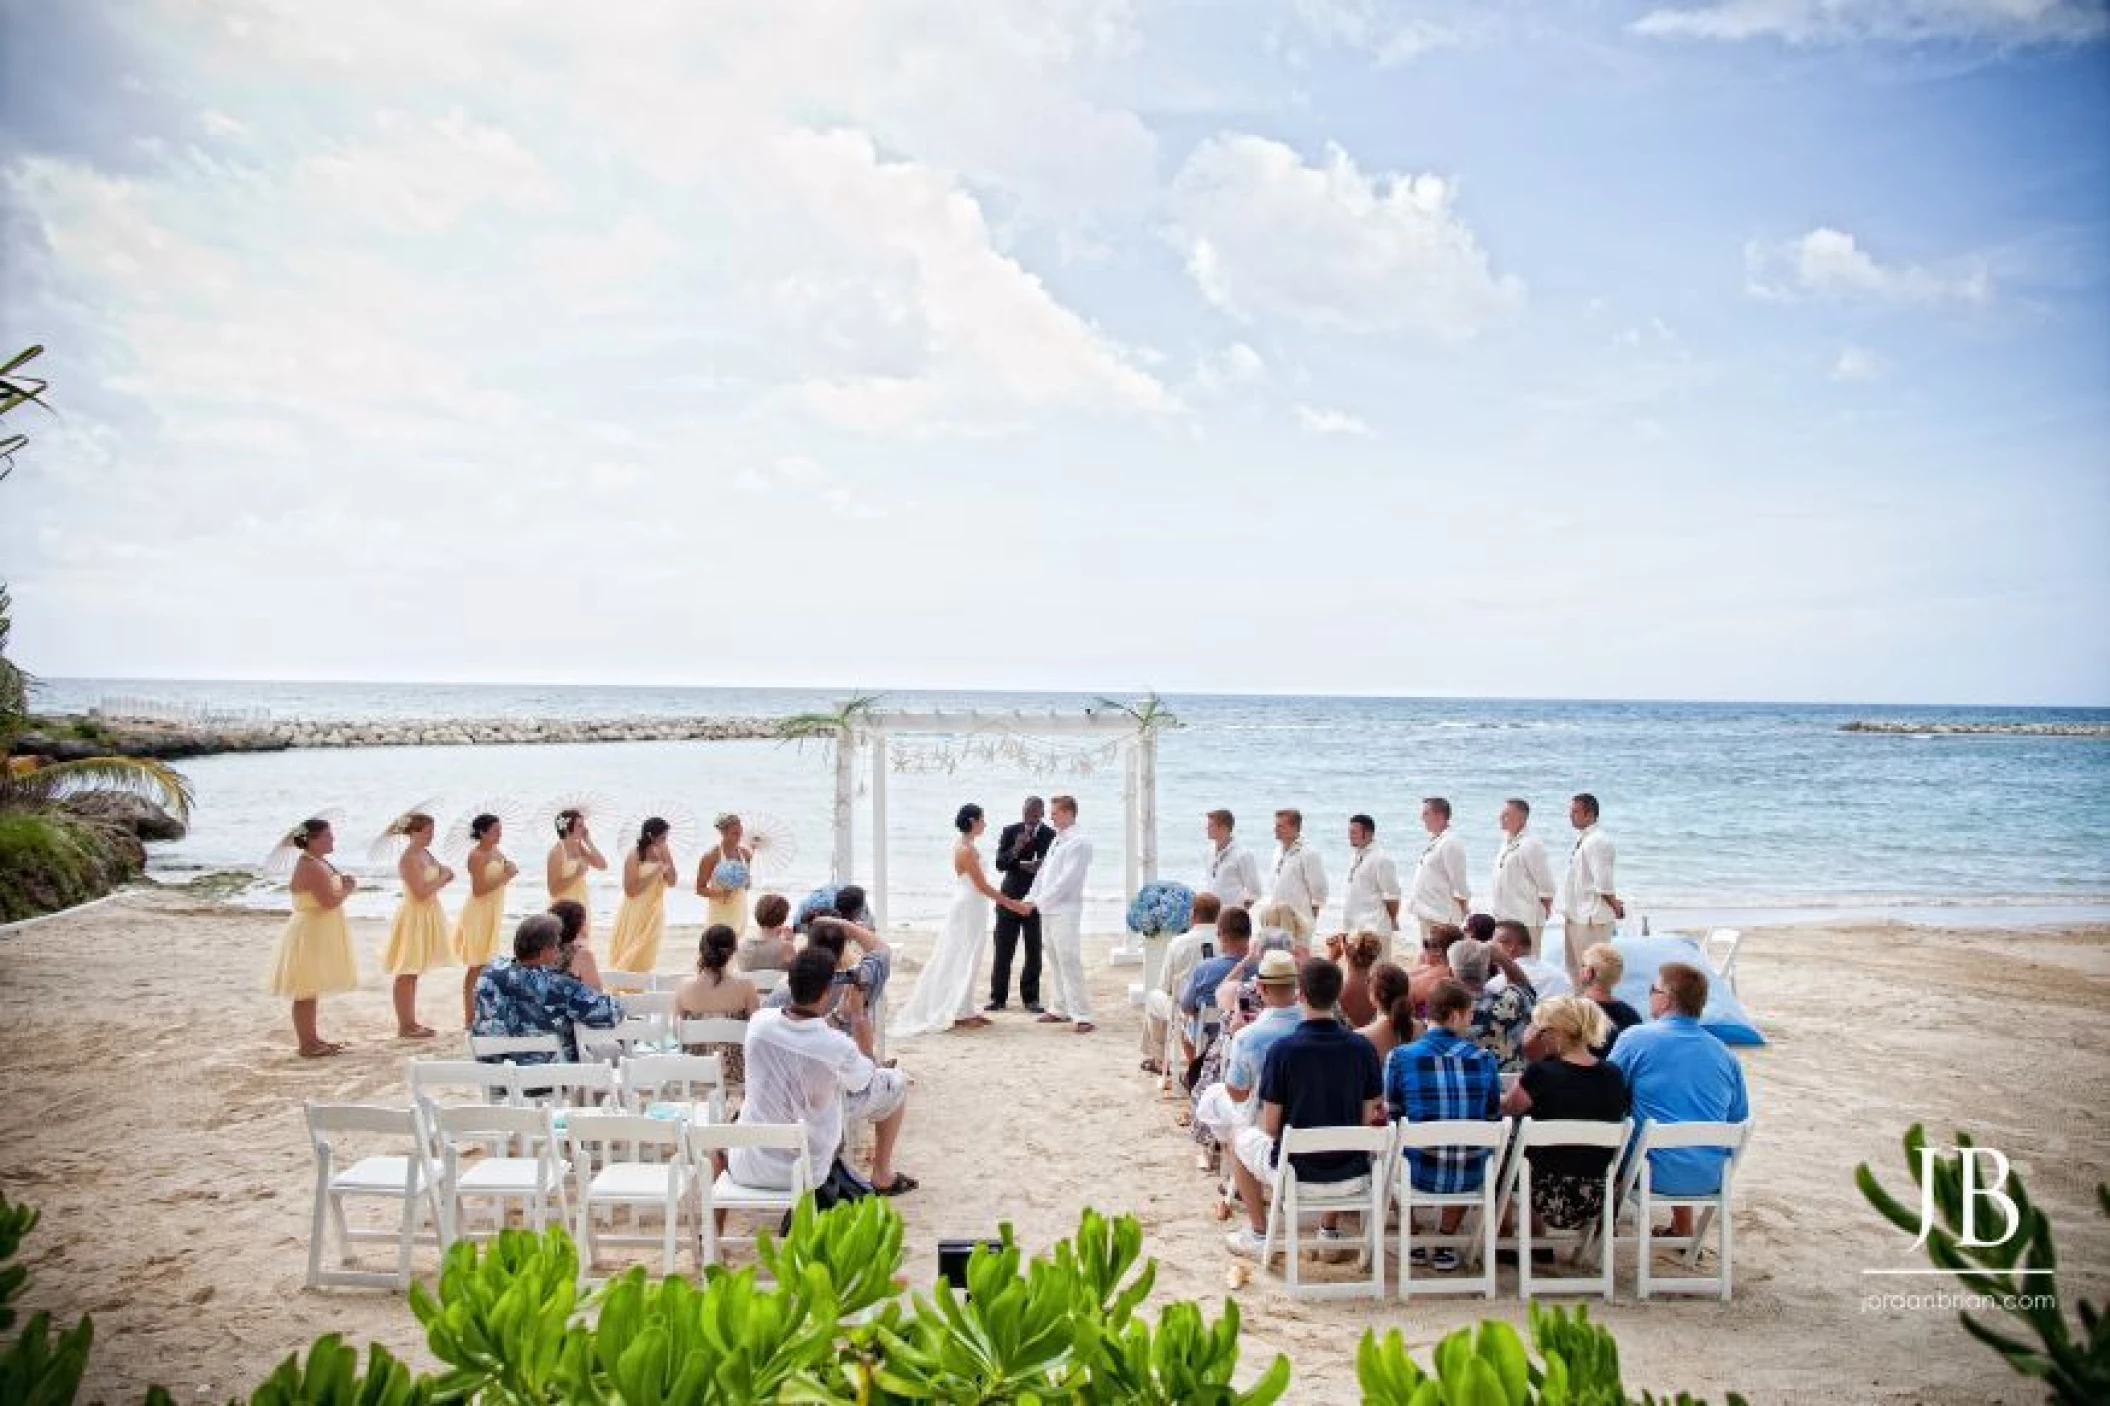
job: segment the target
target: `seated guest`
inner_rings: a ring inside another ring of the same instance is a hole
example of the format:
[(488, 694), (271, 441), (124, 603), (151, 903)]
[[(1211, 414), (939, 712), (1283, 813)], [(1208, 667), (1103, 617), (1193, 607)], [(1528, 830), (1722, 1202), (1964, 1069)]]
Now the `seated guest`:
[[(1534, 954), (1530, 931), (1523, 923), (1504, 919), (1493, 924), (1493, 941), (1496, 948), (1527, 976), (1540, 1000), (1572, 993), (1572, 985), (1563, 965), (1546, 963)], [(1489, 979), (1490, 990), (1499, 990), (1507, 978), (1499, 973)]]
[[(1618, 1122), (1629, 1116), (1630, 1100), (1625, 1080), (1617, 1068), (1600, 1060), (1593, 1049), (1605, 1040), (1609, 1022), (1595, 1003), (1577, 996), (1555, 996), (1538, 1003), (1533, 1012), (1534, 1046), (1544, 1054), (1526, 1067), (1516, 1085), (1503, 1097), (1502, 1114), (1544, 1120), (1584, 1120)], [(1532, 1211), (1540, 1227), (1572, 1231), (1593, 1223), (1602, 1213), (1605, 1176), (1613, 1155), (1612, 1149), (1584, 1147), (1549, 1147), (1530, 1150)]]
[(1186, 1017), (1183, 1044), (1185, 1055), (1190, 1061), (1199, 1053), (1208, 1036), (1221, 1027), (1215, 999), (1218, 986), (1249, 954), (1253, 920), (1244, 909), (1223, 909), (1217, 924), (1217, 955), (1197, 960), (1178, 996), (1177, 1009)]
[[(1473, 994), (1457, 981), (1440, 982), (1429, 996), (1427, 1028), (1419, 1038), (1392, 1051), (1385, 1064), (1386, 1108), (1393, 1118), (1414, 1122), (1495, 1119), (1498, 1115), (1502, 1089), (1496, 1059), (1470, 1039), (1475, 1005)], [(1405, 1153), (1414, 1189), (1433, 1194), (1459, 1194), (1479, 1189), (1487, 1172), (1487, 1150), (1472, 1148), (1407, 1149)], [(1432, 1268), (1446, 1272), (1457, 1269), (1461, 1259), (1453, 1248), (1439, 1248), (1428, 1258)], [(1442, 1209), (1440, 1228), (1443, 1235), (1455, 1234), (1467, 1208), (1453, 1205)]]
[(1193, 900), (1191, 928), (1169, 942), (1156, 987), (1145, 993), (1142, 1040), (1143, 1070), (1157, 1075), (1166, 1072), (1161, 1066), (1167, 1031), (1184, 984), (1203, 955), (1214, 956), (1217, 922), (1223, 904), (1214, 893), (1201, 892)]
[[(1502, 1073), (1520, 1073), (1527, 1061), (1525, 1043), (1537, 992), (1519, 970), (1491, 944), (1465, 937), (1450, 948), (1449, 959), (1454, 979), (1475, 997), (1470, 1039), (1496, 1057)], [(1497, 966), (1510, 978), (1500, 991), (1489, 989), (1488, 981)]]
[(1258, 1015), (1261, 1005), (1256, 979), (1259, 966), (1268, 952), (1285, 952), (1300, 965), (1311, 954), (1306, 946), (1284, 929), (1268, 928), (1260, 931), (1252, 939), (1245, 957), (1230, 970), (1216, 988), (1214, 1002), (1227, 1036)]
[(1466, 916), (1462, 925), (1465, 936), (1481, 942), (1493, 942), (1497, 920), (1490, 914), (1482, 912), (1474, 912)]
[(1327, 955), (1344, 967), (1344, 982), (1340, 1004), (1341, 1014), (1350, 1024), (1359, 1027), (1366, 1025), (1382, 1012), (1372, 1004), (1369, 992), (1370, 971), (1387, 952), (1386, 939), (1372, 932), (1361, 931), (1353, 934), (1335, 934), (1327, 940)]
[[(474, 1013), (470, 1030), (471, 1035), (522, 1037), (555, 1034), (563, 1048), (562, 1059), (576, 1062), (578, 1054), (573, 1028), (575, 1023), (594, 1028), (613, 1028), (623, 1016), (619, 1001), (556, 969), (561, 927), (558, 918), (545, 914), (526, 917), (515, 931), (512, 959), (498, 958), (484, 968), (474, 990)], [(509, 1060), (521, 1065), (553, 1062), (560, 1057), (546, 1052), (484, 1057), (488, 1063)]]
[(1621, 1033), (1643, 1022), (1643, 1017), (1629, 1004), (1613, 995), (1624, 974), (1624, 958), (1612, 944), (1598, 943), (1586, 949), (1578, 976), (1583, 995), (1597, 1004), (1608, 1019), (1609, 1031), (1602, 1045), (1592, 1050), (1601, 1059), (1614, 1047)]
[(755, 934), (741, 942), (737, 951), (741, 970), (787, 970), (796, 950), (793, 935), (789, 926), (790, 904), (782, 894), (766, 893), (757, 900), (753, 912)]
[[(728, 924), (713, 924), (701, 936), (697, 973), (683, 981), (673, 995), (676, 1020), (715, 1017), (746, 1021), (760, 1008), (760, 994), (753, 980), (729, 970), (740, 944), (736, 931)], [(741, 1046), (715, 1042), (685, 1047), (689, 1054), (720, 1054), (726, 1083), (745, 1084)]]
[(1388, 959), (1375, 964), (1370, 973), (1368, 983), (1372, 1007), (1376, 1012), (1375, 1017), (1359, 1028), (1359, 1033), (1370, 1041), (1382, 1061), (1397, 1047), (1410, 1042), (1417, 1037), (1410, 998), (1410, 978), (1406, 969)]
[[(1245, 956), (1234, 964), (1216, 988), (1213, 1001), (1201, 992), (1203, 1017), (1216, 1023), (1207, 1027), (1198, 1058), (1191, 1062), (1190, 1092), (1197, 1103), (1205, 1090), (1223, 1080), (1232, 1041), (1238, 1031), (1262, 1014), (1263, 1005), (1256, 975), (1270, 952), (1289, 957), (1294, 964), (1308, 954), (1296, 951), (1289, 933), (1272, 928), (1251, 939)], [(1198, 1118), (1190, 1119), (1190, 1138), (1204, 1150), (1198, 1160), (1205, 1171), (1209, 1164), (1208, 1153), (1219, 1145), (1208, 1124)]]
[[(1626, 1077), (1636, 1117), (1655, 1123), (1744, 1122), (1751, 1116), (1741, 1064), (1731, 1051), (1698, 1023), (1708, 996), (1708, 974), (1686, 963), (1663, 963), (1648, 994), (1652, 1021), (1626, 1030), (1618, 1039), (1607, 1060)], [(1701, 1196), (1718, 1190), (1726, 1152), (1720, 1149), (1688, 1148), (1651, 1152), (1650, 1163), (1653, 1190), (1671, 1196)], [(1675, 1209), (1670, 1235), (1691, 1235), (1691, 1209)]]
[(585, 940), (587, 912), (583, 904), (573, 900), (563, 899), (553, 902), (547, 911), (561, 924), (556, 969), (575, 977), (594, 990), (604, 989), (596, 958)]
[(1262, 958), (1255, 975), (1263, 1009), (1230, 1037), (1222, 1081), (1209, 1084), (1195, 1102), (1194, 1121), (1204, 1125), (1218, 1144), (1230, 1144), (1239, 1126), (1251, 1122), (1255, 1107), (1252, 1099), (1267, 1053), (1276, 1041), (1295, 1030), (1299, 1023), (1297, 962), (1285, 951), (1271, 951)]
[(1423, 937), (1417, 962), (1410, 970), (1410, 1001), (1416, 1013), (1425, 1012), (1428, 999), (1435, 986), (1452, 978), (1448, 957), (1451, 947), (1465, 938), (1465, 931), (1455, 924), (1433, 924)]
[[(825, 947), (815, 945), (798, 952), (786, 978), (789, 1003), (780, 1009), (763, 1008), (750, 1019), (744, 1049), (746, 1072), (745, 1097), (736, 1122), (743, 1124), (804, 1124), (807, 1131), (807, 1167), (814, 1186), (825, 1180), (842, 1148), (846, 1117), (873, 1123), (876, 1133), (870, 1181), (881, 1195), (896, 1196), (916, 1188), (918, 1182), (893, 1168), (893, 1154), (906, 1110), (907, 1076), (897, 1069), (877, 1067), (850, 1038), (831, 1026), (828, 1017), (843, 988), (836, 983), (836, 959)], [(734, 1148), (728, 1154), (728, 1169), (735, 1180), (751, 1186), (779, 1189), (793, 1185), (793, 1154), (778, 1149)]]
[[(1374, 1049), (1339, 1020), (1336, 1008), (1342, 982), (1341, 967), (1323, 958), (1311, 958), (1300, 967), (1300, 1024), (1273, 1042), (1262, 1065), (1258, 1091), (1260, 1110), (1254, 1123), (1239, 1130), (1233, 1142), (1233, 1173), (1249, 1223), (1228, 1236), (1233, 1253), (1256, 1258), (1264, 1243), (1267, 1197), (1278, 1158), (1280, 1137), (1285, 1128), (1384, 1125), (1382, 1073)], [(1312, 1153), (1296, 1155), (1295, 1170), (1301, 1182), (1339, 1184), (1380, 1172), (1360, 1153)], [(1322, 1227), (1321, 1240), (1328, 1238), (1330, 1229)]]
[(1309, 913), (1289, 903), (1277, 901), (1263, 904), (1252, 915), (1256, 931), (1276, 930), (1288, 933), (1300, 945), (1309, 941), (1313, 933), (1314, 923)]
[[(810, 925), (807, 947), (825, 950), (838, 964), (836, 984), (845, 989), (840, 1003), (832, 1003), (831, 1025), (849, 1035), (868, 1056), (873, 1051), (871, 1013), (890, 971), (891, 949), (869, 928), (837, 918), (820, 917)], [(765, 1008), (782, 1009), (791, 1003), (788, 985), (781, 985), (762, 1002)]]

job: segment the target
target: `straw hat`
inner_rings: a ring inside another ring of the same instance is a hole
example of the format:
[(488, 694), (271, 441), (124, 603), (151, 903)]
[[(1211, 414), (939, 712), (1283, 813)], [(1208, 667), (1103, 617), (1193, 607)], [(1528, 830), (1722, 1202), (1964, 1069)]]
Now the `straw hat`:
[(1295, 985), (1298, 980), (1297, 962), (1288, 951), (1273, 950), (1266, 953), (1261, 960), (1256, 978), (1259, 983), (1269, 985)]

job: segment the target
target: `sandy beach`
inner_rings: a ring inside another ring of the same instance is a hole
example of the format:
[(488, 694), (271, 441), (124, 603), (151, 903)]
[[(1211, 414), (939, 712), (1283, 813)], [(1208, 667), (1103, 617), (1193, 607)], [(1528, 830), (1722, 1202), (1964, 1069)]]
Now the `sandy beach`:
[[(0, 940), (4, 1139), (0, 1186), (45, 1213), (31, 1243), (29, 1307), (96, 1315), (97, 1345), (87, 1394), (127, 1400), (157, 1381), (183, 1400), (246, 1392), (280, 1358), (330, 1329), (429, 1364), (414, 1318), (395, 1294), (302, 1289), (312, 1164), (298, 1110), (302, 1099), (403, 1101), (405, 1058), (456, 1047), (391, 1040), (380, 923), (355, 924), (366, 979), (358, 993), (324, 1002), (324, 1035), (352, 1043), (342, 1058), (310, 1063), (293, 1056), (283, 1006), (259, 989), (279, 920), (166, 891), (141, 893)], [(1616, 1328), (1629, 1387), (1747, 1395), (1754, 1403), (2039, 1401), (2042, 1395), (1960, 1331), (1949, 1312), (1862, 1311), (1863, 1267), (1913, 1263), (1851, 1185), (1853, 1165), (1869, 1159), (1893, 1186), (1904, 1179), (1897, 1138), (1916, 1119), (1941, 1132), (1964, 1127), (2010, 1155), (2058, 1226), (2066, 1295), (2104, 1296), (2110, 1232), (2092, 1213), (2092, 1186), (2110, 1170), (2110, 1133), (2097, 1102), (2110, 1074), (2110, 929), (1953, 930), (1859, 923), (1755, 930), (1741, 960), (1741, 992), (1773, 1044), (1743, 1053), (1760, 1130), (1740, 1184), (1735, 1301), (1630, 1302), (1630, 1255), (1622, 1255), (1622, 1301), (1599, 1315)], [(1222, 1299), (1230, 1256), (1172, 1104), (1135, 1070), (1136, 1016), (1119, 998), (1134, 971), (1094, 967), (1103, 1030), (1087, 1038), (1011, 1015), (991, 1029), (901, 1043), (894, 1050), (917, 1081), (899, 1160), (924, 1186), (897, 1204), (908, 1220), (909, 1281), (929, 1282), (937, 1237), (985, 1233), (1007, 1218), (1030, 1248), (1069, 1232), (1082, 1204), (1139, 1215), (1160, 1268), (1158, 1295)], [(1351, 1400), (1354, 1346), (1364, 1328), (1400, 1326), (1417, 1345), (1485, 1315), (1523, 1321), (1517, 1300), (1292, 1303), (1262, 1279), (1239, 1291), (1250, 1369), (1280, 1350), (1294, 1359), (1293, 1401)], [(459, 977), (441, 971), (422, 994), (426, 1019), (445, 1025)], [(905, 994), (929, 935), (908, 939), (896, 989)], [(668, 970), (693, 949), (694, 932), (675, 929), (662, 952)]]

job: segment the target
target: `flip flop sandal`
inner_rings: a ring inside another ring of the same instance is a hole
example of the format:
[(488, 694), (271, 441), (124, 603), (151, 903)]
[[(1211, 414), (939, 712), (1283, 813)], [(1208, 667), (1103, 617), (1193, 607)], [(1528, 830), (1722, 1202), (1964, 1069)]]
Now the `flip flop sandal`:
[(886, 1197), (897, 1197), (917, 1189), (921, 1183), (905, 1174), (897, 1172), (891, 1182), (884, 1187), (874, 1187), (878, 1195)]

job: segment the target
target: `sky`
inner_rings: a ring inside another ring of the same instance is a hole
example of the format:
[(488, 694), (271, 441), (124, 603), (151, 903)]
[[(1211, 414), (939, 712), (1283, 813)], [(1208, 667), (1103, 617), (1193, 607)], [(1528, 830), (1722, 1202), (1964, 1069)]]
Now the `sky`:
[(34, 441), (0, 491), (0, 568), (16, 596), (15, 657), (47, 675), (2110, 704), (2110, 21), (2106, 0), (1430, 0), (1027, 0), (621, 4), (129, 0), (64, 7), (0, 0), (0, 344), (41, 344), (57, 417), (10, 415)]

